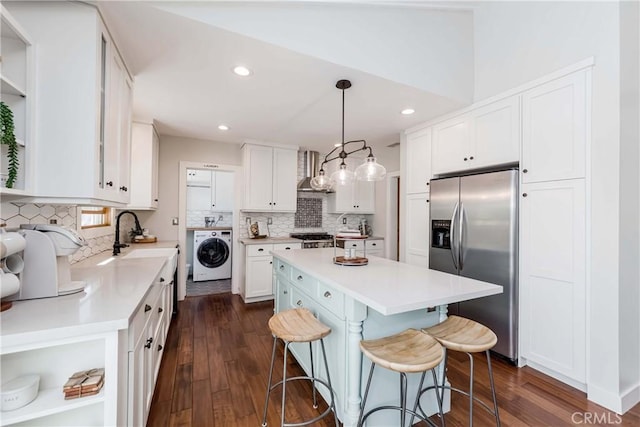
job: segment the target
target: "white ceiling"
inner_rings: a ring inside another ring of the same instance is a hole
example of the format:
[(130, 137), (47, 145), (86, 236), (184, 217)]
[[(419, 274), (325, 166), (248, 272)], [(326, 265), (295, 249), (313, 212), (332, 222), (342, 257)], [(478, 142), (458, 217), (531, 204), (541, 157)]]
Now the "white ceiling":
[[(389, 52), (381, 54), (379, 61), (397, 64), (399, 78), (392, 81), (393, 67), (388, 67), (377, 75), (282, 47), (288, 37), (295, 41), (296, 33), (288, 34), (285, 24), (274, 26), (273, 33), (285, 40), (280, 46), (230, 31), (212, 23), (215, 19), (200, 19), (208, 13), (215, 17), (219, 2), (199, 2), (199, 15), (192, 18), (178, 6), (187, 6), (193, 2), (182, 2), (171, 5), (171, 13), (164, 2), (145, 1), (141, 2), (100, 2), (100, 8), (135, 80), (134, 103), (134, 119), (143, 121), (155, 120), (160, 134), (234, 143), (241, 143), (249, 139), (296, 145), (326, 153), (341, 137), (341, 91), (335, 88), (336, 80), (350, 79), (354, 87), (346, 91), (345, 139), (365, 139), (374, 146), (384, 146), (397, 142), (401, 131), (470, 102), (458, 93), (443, 96), (442, 91), (426, 90), (407, 83), (404, 57), (389, 58)], [(235, 75), (230, 71), (236, 64), (247, 64), (254, 74), (244, 78)], [(232, 20), (242, 16), (236, 8), (234, 17), (223, 20), (226, 28), (234, 28)], [(417, 112), (411, 116), (404, 116), (399, 113), (405, 107), (413, 107)], [(376, 28), (379, 36), (395, 29), (391, 24), (389, 28)], [(357, 42), (358, 51), (367, 52), (361, 37)], [(243, 2), (244, 12), (249, 17), (252, 4)], [(435, 66), (442, 66), (438, 58), (430, 57), (428, 62)], [(220, 124), (227, 124), (231, 130), (221, 131), (216, 128)], [(417, 10), (403, 6), (404, 13), (411, 14)], [(403, 28), (409, 38), (412, 28)], [(416, 68), (414, 74), (420, 76), (421, 70)], [(466, 90), (469, 84), (461, 81)]]

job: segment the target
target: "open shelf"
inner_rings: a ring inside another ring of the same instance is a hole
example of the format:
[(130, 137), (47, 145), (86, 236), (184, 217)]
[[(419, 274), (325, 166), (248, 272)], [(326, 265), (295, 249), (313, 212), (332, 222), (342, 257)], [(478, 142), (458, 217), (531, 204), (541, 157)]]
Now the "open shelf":
[(36, 399), (24, 407), (11, 411), (2, 412), (0, 418), (0, 426), (5, 426), (68, 411), (79, 408), (100, 403), (104, 401), (104, 387), (96, 395), (67, 400), (64, 399), (64, 394), (61, 387), (40, 390)]
[(0, 75), (0, 90), (3, 95), (13, 95), (17, 96), (26, 97), (26, 91), (22, 88), (15, 82), (10, 79), (4, 75)]

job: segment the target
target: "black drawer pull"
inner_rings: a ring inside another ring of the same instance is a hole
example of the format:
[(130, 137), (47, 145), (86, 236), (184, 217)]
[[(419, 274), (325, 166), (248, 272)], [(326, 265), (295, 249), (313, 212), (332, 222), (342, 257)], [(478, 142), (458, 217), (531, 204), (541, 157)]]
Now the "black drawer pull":
[(158, 345), (158, 351), (160, 351), (164, 348), (163, 347), (162, 345)]
[(163, 308), (161, 307), (158, 308), (158, 313), (162, 313), (163, 312)]
[(146, 348), (150, 348), (153, 342), (153, 337), (149, 337), (151, 338), (148, 338), (144, 347)]
[(263, 248), (259, 248), (258, 251), (261, 252), (265, 250)]
[(151, 306), (147, 304), (145, 304), (145, 308), (144, 311), (147, 312), (151, 310)]
[(162, 282), (164, 282), (166, 280), (162, 277), (160, 277), (159, 281)]

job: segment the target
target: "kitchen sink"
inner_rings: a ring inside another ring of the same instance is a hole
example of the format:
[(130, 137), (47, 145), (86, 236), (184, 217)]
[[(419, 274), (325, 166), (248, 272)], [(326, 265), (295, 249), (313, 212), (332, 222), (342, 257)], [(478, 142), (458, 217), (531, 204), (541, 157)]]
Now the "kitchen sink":
[(168, 261), (163, 268), (163, 272), (161, 275), (170, 281), (173, 279), (173, 275), (177, 266), (177, 256), (178, 252), (177, 248), (151, 248), (147, 249), (135, 249), (123, 256), (122, 259), (135, 258), (164, 257), (168, 259)]

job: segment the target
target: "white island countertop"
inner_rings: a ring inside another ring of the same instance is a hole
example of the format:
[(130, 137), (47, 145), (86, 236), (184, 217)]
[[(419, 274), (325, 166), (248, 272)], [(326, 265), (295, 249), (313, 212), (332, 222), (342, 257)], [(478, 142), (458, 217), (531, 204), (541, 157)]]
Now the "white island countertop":
[(307, 249), (271, 252), (274, 256), (321, 281), (334, 287), (346, 295), (384, 315), (391, 315), (503, 293), (502, 286), (467, 278), (374, 256), (368, 257), (368, 265), (360, 266), (341, 266), (333, 263), (334, 248), (325, 249)]
[(115, 257), (111, 256), (111, 251), (101, 253), (71, 266), (72, 280), (84, 280), (86, 284), (84, 291), (66, 296), (20, 301), (14, 301), (12, 307), (0, 314), (1, 329), (0, 334), (3, 347), (26, 345), (40, 341), (94, 333), (98, 333), (127, 328), (130, 320), (166, 261), (166, 257), (132, 258), (123, 257), (134, 249), (149, 248), (175, 247), (177, 242), (159, 242), (154, 244), (136, 244), (122, 250), (122, 255)]

